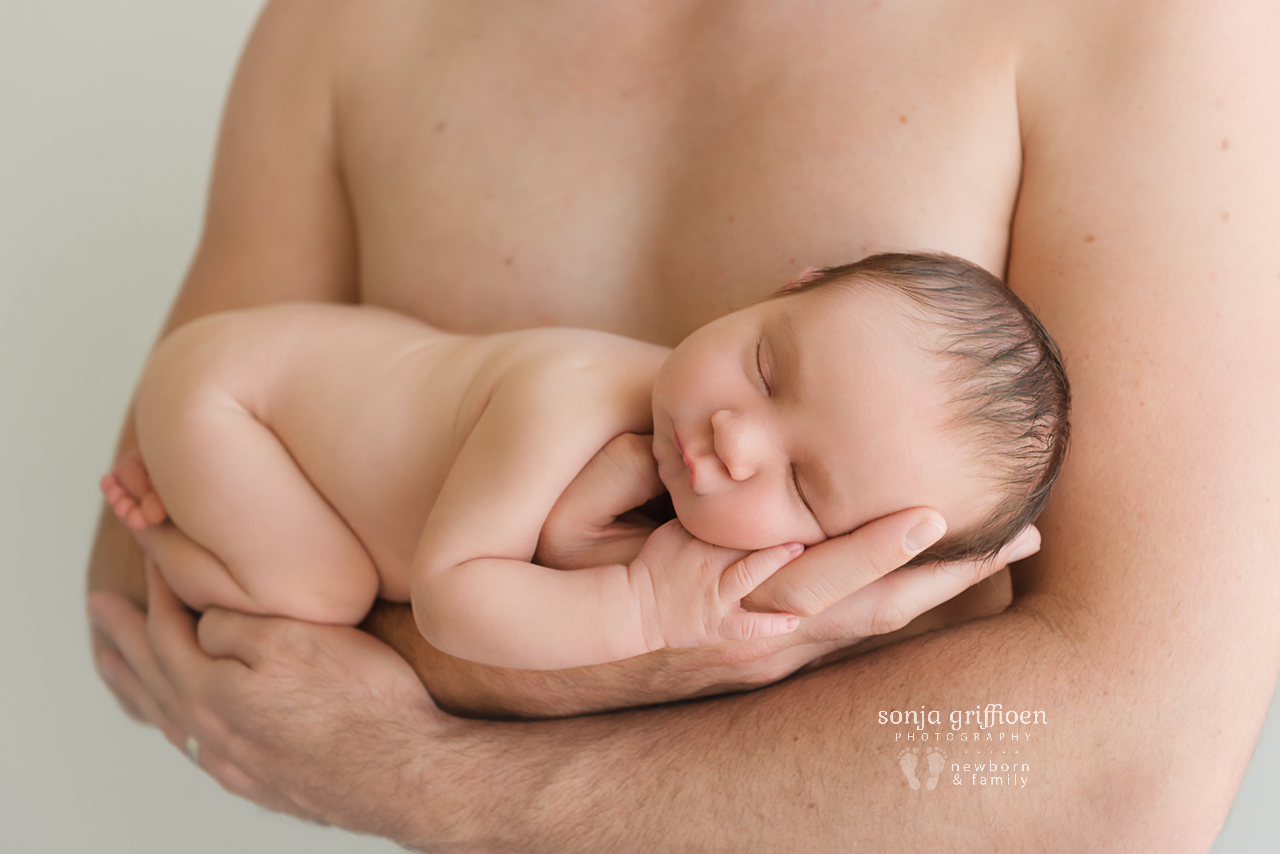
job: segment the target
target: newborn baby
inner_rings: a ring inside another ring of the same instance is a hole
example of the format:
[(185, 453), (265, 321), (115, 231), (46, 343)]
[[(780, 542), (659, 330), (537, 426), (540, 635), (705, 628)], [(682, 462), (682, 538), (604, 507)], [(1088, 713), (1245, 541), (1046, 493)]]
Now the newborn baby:
[[(108, 500), (186, 603), (332, 623), (357, 624), (377, 597), (410, 602), (425, 639), (448, 654), (498, 666), (547, 670), (617, 660), (657, 649), (775, 636), (797, 627), (792, 614), (747, 612), (739, 603), (755, 586), (810, 546), (901, 509), (926, 505), (943, 513), (949, 532), (912, 562), (992, 556), (1038, 515), (1066, 452), (1068, 387), (1055, 346), (1035, 317), (998, 279), (965, 261), (946, 255), (884, 255), (803, 276), (779, 294), (698, 329), (673, 350), (597, 331), (538, 329), (482, 336), (451, 335), (391, 312), (365, 307), (294, 304), (211, 315), (180, 328), (160, 344), (146, 368), (135, 402), (139, 452), (125, 457), (101, 485)], [(659, 528), (630, 562), (565, 571), (532, 563), (545, 520), (568, 485), (607, 442), (650, 432), (657, 473), (685, 530), (706, 542), (750, 553), (723, 573), (683, 560), (671, 527)]]

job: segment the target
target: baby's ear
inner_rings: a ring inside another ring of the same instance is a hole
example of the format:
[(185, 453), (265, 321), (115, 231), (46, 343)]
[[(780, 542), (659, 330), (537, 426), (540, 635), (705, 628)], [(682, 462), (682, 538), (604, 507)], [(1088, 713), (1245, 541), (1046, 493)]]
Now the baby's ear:
[(820, 268), (814, 267), (808, 267), (792, 279), (784, 286), (783, 291), (790, 291), (812, 282), (820, 276), (822, 272)]

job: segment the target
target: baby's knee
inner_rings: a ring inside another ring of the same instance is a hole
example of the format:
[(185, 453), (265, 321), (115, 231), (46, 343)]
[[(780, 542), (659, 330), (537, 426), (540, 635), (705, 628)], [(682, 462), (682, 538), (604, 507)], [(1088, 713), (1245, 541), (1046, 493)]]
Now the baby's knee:
[(324, 584), (309, 585), (307, 589), (288, 587), (254, 593), (253, 597), (263, 608), (265, 612), (294, 619), (320, 624), (356, 626), (361, 622), (372, 607), (378, 592), (377, 577), (356, 571), (348, 577), (329, 580)]

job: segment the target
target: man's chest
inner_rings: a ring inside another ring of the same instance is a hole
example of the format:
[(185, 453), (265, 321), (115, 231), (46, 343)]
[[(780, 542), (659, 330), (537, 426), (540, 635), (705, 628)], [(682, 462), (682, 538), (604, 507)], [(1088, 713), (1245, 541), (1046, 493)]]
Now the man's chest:
[(716, 3), (661, 10), (606, 4), (573, 10), (448, 5), (411, 22), (387, 19), (375, 56), (339, 87), (340, 150), (359, 233), (363, 298), (417, 314), (446, 328), (485, 331), (542, 324), (588, 326), (673, 344), (695, 327), (771, 292), (804, 267), (845, 263), (876, 251), (932, 249), (954, 252), (1002, 273), (1021, 162), (1010, 40), (976, 14), (943, 8), (877, 9), (873, 3), (753, 4)]

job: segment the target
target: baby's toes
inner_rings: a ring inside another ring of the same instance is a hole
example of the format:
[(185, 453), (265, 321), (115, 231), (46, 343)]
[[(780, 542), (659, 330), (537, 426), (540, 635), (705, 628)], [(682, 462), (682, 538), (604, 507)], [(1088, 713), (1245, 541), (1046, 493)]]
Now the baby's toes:
[(100, 481), (100, 488), (108, 504), (119, 519), (131, 528), (135, 527), (130, 517), (135, 514), (141, 519), (137, 504), (120, 483), (113, 473), (106, 476)]
[(139, 504), (139, 515), (145, 526), (157, 525), (167, 520), (167, 512), (157, 493), (153, 490), (143, 496)]
[(124, 490), (135, 499), (153, 490), (152, 485), (140, 452), (136, 449), (132, 449), (121, 456), (112, 472)]
[(126, 497), (124, 491), (113, 474), (107, 474), (99, 482), (100, 490), (108, 504), (114, 508), (121, 498)]

